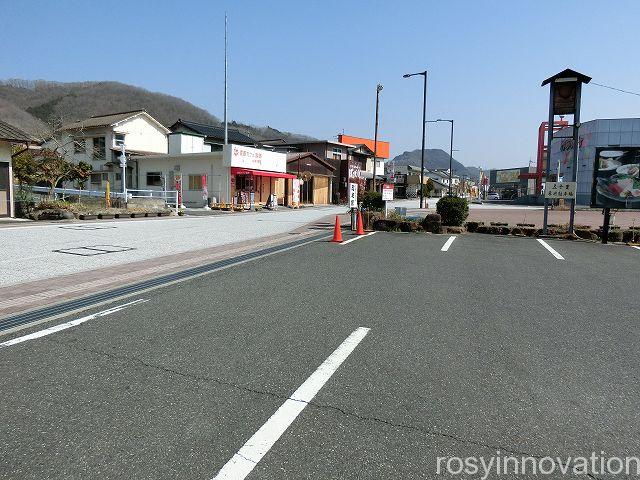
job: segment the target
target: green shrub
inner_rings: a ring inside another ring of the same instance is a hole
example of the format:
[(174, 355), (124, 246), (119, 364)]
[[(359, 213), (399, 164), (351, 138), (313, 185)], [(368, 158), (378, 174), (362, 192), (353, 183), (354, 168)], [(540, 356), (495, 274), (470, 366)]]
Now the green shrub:
[(520, 226), (516, 226), (511, 230), (511, 234), (515, 236), (519, 236), (523, 235), (523, 232), (521, 227)]
[(502, 235), (508, 235), (512, 233), (512, 228), (507, 226), (499, 226), (499, 233)]
[(480, 233), (484, 234), (489, 233), (489, 227), (483, 224), (484, 225), (479, 225), (476, 230), (476, 233)]
[(465, 225), (468, 232), (476, 232), (479, 227), (479, 226), (484, 225), (484, 222), (470, 221), (465, 224)]
[(441, 216), (438, 214), (428, 214), (422, 222), (422, 226), (423, 230), (428, 232), (435, 233), (441, 233), (442, 227)]
[(441, 216), (443, 225), (448, 226), (462, 226), (469, 213), (468, 203), (466, 199), (457, 197), (443, 197), (437, 202), (436, 209), (437, 213)]
[(516, 226), (519, 227), (529, 227), (534, 228), (535, 226), (535, 224), (527, 223), (517, 223)]
[(577, 237), (582, 239), (591, 240), (597, 239), (597, 236), (594, 236), (592, 232), (587, 229), (576, 229), (574, 232)]
[(503, 227), (504, 226), (508, 226), (508, 223), (502, 222), (490, 222), (490, 225), (493, 226)]
[(533, 237), (536, 233), (538, 231), (534, 228), (522, 228), (522, 232), (525, 236), (529, 237)]
[(623, 237), (622, 231), (619, 229), (615, 229), (610, 231), (609, 230), (608, 241), (615, 242), (621, 242)]
[(55, 201), (52, 200), (48, 201), (42, 201), (38, 203), (34, 206), (34, 210), (58, 210), (75, 211), (77, 206), (68, 202), (62, 201)]
[(382, 199), (382, 194), (378, 192), (366, 191), (363, 195), (362, 203), (362, 207), (368, 210), (373, 211), (380, 211), (384, 210), (384, 202)]

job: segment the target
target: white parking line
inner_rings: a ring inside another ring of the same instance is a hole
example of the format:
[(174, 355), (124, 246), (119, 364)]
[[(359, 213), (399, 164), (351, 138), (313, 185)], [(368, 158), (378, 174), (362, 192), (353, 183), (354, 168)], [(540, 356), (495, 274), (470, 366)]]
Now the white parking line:
[(344, 245), (350, 243), (357, 240), (374, 234), (375, 233), (377, 232), (373, 231), (366, 234), (357, 236), (348, 240), (342, 242), (339, 244)]
[(560, 260), (564, 260), (564, 257), (549, 245), (543, 240), (541, 239), (537, 239), (539, 243), (543, 245), (543, 247), (549, 251), (556, 259)]
[(140, 299), (106, 310), (99, 312), (74, 320), (67, 322), (42, 330), (26, 335), (19, 337), (0, 343), (0, 348), (6, 347), (21, 343), (30, 340), (43, 337), (81, 324), (93, 319), (105, 316), (122, 310), (132, 305), (148, 301), (143, 299)]
[(456, 236), (451, 236), (445, 243), (441, 249), (441, 251), (445, 252), (448, 251), (451, 245), (456, 238)]
[(369, 328), (359, 327), (346, 338), (342, 343), (316, 370), (279, 408), (269, 419), (242, 447), (222, 468), (213, 479), (218, 480), (243, 480), (247, 476), (315, 396), (318, 392), (353, 351), (369, 332)]
[(639, 250), (640, 250), (640, 246), (633, 246), (631, 247)]

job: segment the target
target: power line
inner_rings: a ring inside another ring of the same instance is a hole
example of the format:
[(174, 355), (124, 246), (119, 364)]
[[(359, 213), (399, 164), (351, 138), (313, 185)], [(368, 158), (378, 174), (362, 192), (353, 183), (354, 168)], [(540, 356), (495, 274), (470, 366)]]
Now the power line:
[(633, 92), (613, 87), (607, 85), (601, 84), (594, 82), (590, 82), (591, 85), (596, 85), (605, 88), (620, 92), (637, 96), (640, 96), (640, 93)]

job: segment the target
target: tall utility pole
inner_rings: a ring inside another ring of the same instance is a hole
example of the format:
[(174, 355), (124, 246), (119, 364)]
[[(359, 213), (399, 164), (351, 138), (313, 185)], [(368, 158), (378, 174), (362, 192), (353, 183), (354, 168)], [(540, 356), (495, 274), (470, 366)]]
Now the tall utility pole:
[(448, 191), (448, 195), (452, 197), (452, 158), (453, 148), (454, 126), (454, 119), (438, 119), (436, 120), (429, 120), (425, 121), (425, 124), (428, 123), (449, 122), (451, 124), (450, 143), (450, 148), (449, 171), (449, 177), (448, 181), (449, 185)]
[(378, 84), (376, 88), (376, 100), (375, 121), (374, 144), (373, 172), (372, 189), (375, 193), (376, 189), (376, 176), (377, 154), (377, 146), (378, 132), (379, 110), (379, 97), (380, 93), (383, 89), (383, 85)]
[(422, 75), (424, 78), (423, 108), (422, 131), (421, 163), (420, 184), (419, 190), (420, 200), (420, 208), (424, 208), (424, 196), (423, 194), (424, 178), (425, 145), (426, 127), (426, 119), (427, 97), (427, 71), (410, 74), (403, 75), (403, 78), (407, 78), (418, 75)]
[(224, 39), (224, 145), (228, 145), (228, 127), (227, 110), (228, 88), (228, 66), (227, 51), (228, 47), (227, 32), (227, 13), (225, 12)]

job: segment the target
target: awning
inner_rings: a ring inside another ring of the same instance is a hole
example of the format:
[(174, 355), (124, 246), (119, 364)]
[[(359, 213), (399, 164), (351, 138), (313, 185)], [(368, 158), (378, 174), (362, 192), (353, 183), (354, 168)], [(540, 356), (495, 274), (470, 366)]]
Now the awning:
[(231, 167), (231, 175), (248, 175), (279, 178), (294, 179), (298, 177), (292, 174), (286, 173), (266, 171), (259, 170), (249, 169), (238, 167)]

